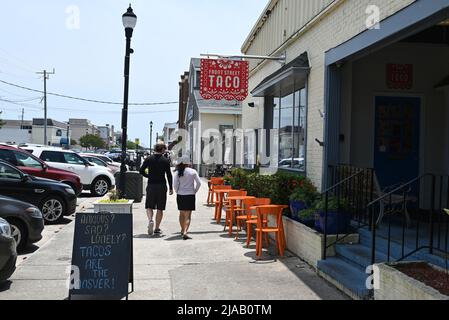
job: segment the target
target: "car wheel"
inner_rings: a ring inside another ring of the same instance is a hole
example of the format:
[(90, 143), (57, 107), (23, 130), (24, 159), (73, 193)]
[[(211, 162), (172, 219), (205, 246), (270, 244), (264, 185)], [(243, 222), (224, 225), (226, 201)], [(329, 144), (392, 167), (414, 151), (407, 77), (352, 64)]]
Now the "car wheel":
[(91, 193), (96, 196), (101, 197), (108, 193), (108, 192), (110, 188), (110, 184), (107, 178), (101, 177), (96, 179), (95, 179), (92, 185), (91, 189)]
[(8, 223), (9, 223), (11, 227), (11, 231), (12, 235), (16, 242), (16, 245), (17, 251), (21, 251), (26, 248), (28, 240), (28, 233), (24, 223), (16, 219), (8, 219)]
[(41, 207), (42, 214), (44, 219), (46, 223), (54, 223), (58, 222), (62, 220), (65, 212), (65, 204), (62, 200), (62, 199), (56, 196), (50, 196), (43, 201)]

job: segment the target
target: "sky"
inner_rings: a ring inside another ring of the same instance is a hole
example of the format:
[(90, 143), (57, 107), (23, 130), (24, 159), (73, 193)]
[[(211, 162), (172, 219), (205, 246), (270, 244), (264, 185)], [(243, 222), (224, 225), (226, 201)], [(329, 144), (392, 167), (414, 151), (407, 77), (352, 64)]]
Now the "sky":
[[(129, 5), (129, 0), (15, 0), (2, 3), (0, 54), (0, 80), (39, 90), (43, 89), (43, 77), (36, 73), (43, 70), (56, 71), (47, 82), (48, 92), (90, 99), (123, 102), (123, 81), (125, 38), (121, 17)], [(165, 102), (178, 102), (180, 75), (189, 69), (190, 57), (200, 57), (200, 53), (239, 54), (243, 43), (269, 0), (133, 0), (132, 6), (138, 18), (132, 41), (132, 47), (135, 52), (131, 57), (130, 86), (130, 103)], [(121, 125), (121, 105), (105, 105), (65, 99), (48, 95), (48, 117), (64, 122), (71, 118), (87, 118), (97, 125), (113, 125), (119, 129)], [(153, 121), (153, 141), (156, 133), (161, 133), (165, 123), (178, 121), (178, 104), (154, 106), (130, 106), (128, 129), (129, 140), (140, 138), (142, 144), (149, 145), (149, 122)], [(2, 119), (20, 119), (23, 107), (25, 120), (43, 117), (42, 95), (0, 83), (0, 110)]]

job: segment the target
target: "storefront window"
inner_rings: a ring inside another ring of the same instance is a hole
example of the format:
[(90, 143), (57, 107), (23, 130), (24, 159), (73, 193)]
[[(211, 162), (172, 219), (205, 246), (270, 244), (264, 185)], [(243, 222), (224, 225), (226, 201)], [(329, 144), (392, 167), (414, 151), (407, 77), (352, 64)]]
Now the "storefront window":
[(306, 89), (302, 88), (293, 93), (280, 97), (274, 98), (273, 113), (273, 121), (272, 128), (279, 129), (279, 168), (290, 169), (301, 171), (305, 171), (305, 154), (306, 132), (306, 106), (307, 102)]
[(293, 130), (294, 106), (294, 94), (290, 94), (280, 99), (280, 117), (279, 140), (279, 165), (282, 167), (291, 167), (291, 160), (293, 156), (294, 149), (293, 136)]

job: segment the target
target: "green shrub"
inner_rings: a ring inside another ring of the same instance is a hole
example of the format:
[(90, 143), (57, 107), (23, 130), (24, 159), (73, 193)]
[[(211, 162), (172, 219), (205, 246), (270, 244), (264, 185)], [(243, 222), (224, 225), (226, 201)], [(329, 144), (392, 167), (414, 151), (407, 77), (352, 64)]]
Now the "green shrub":
[(290, 196), (290, 200), (295, 201), (302, 201), (306, 203), (306, 205), (310, 207), (318, 198), (319, 196), (317, 189), (309, 179), (306, 178), (301, 181), (300, 181), (298, 186), (294, 189), (292, 194)]
[[(328, 199), (328, 211), (336, 211), (340, 212), (345, 213), (349, 212), (352, 208), (352, 207), (349, 200), (344, 198), (337, 199), (339, 198), (332, 196), (331, 195)], [(326, 200), (324, 195), (323, 195), (320, 200), (317, 201), (315, 205), (315, 209), (318, 211), (325, 211), (326, 207)]]

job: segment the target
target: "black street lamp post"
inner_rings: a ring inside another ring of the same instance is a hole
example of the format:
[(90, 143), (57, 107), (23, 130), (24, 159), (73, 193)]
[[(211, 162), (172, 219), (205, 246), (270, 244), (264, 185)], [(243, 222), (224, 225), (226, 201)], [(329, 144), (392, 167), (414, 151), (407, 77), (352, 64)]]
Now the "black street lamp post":
[(150, 125), (150, 153), (153, 148), (152, 147), (153, 140), (152, 142), (152, 139), (153, 123), (153, 122), (151, 120)]
[(127, 133), (128, 111), (129, 83), (130, 59), (130, 55), (134, 52), (131, 48), (131, 40), (133, 33), (134, 27), (136, 26), (137, 18), (133, 11), (130, 5), (126, 13), (122, 17), (123, 25), (125, 29), (126, 41), (125, 64), (124, 75), (124, 100), (122, 114), (122, 152), (121, 161), (120, 176), (120, 180), (119, 190), (121, 197), (126, 197), (126, 180), (126, 169), (127, 147)]

